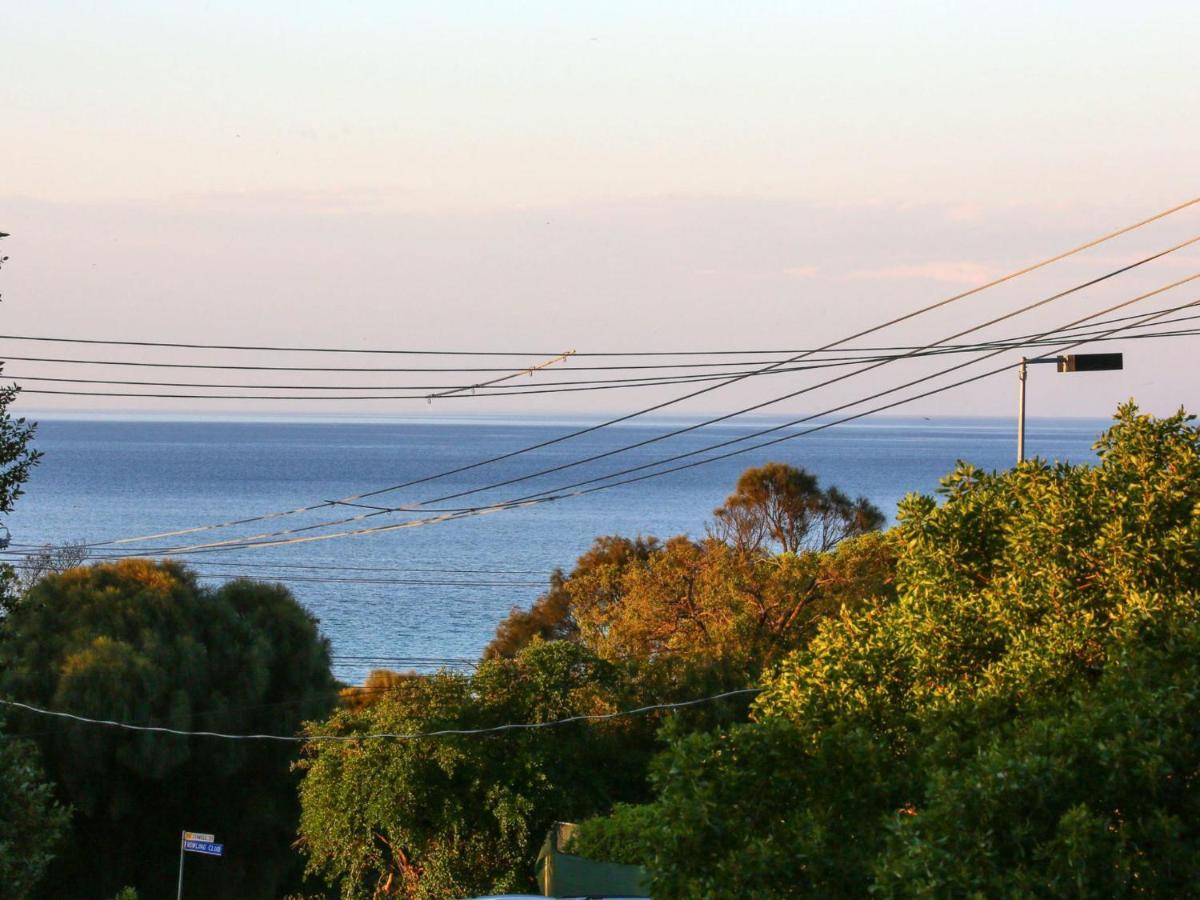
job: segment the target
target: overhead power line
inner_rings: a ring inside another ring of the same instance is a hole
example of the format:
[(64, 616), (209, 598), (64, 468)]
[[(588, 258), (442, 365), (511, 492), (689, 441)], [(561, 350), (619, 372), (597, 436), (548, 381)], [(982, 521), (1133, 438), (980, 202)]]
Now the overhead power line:
[(139, 725), (113, 720), (95, 718), (41, 707), (9, 699), (0, 699), (0, 704), (42, 716), (57, 718), (91, 726), (112, 728), (143, 733), (152, 733), (191, 738), (200, 737), (230, 740), (287, 742), (294, 743), (336, 742), (343, 743), (380, 739), (407, 740), (461, 736), (474, 736), (557, 727), (573, 723), (596, 722), (656, 712), (680, 709), (733, 697), (759, 693), (763, 688), (748, 688), (730, 691), (692, 700), (655, 704), (632, 709), (600, 714), (583, 714), (542, 722), (509, 723), (490, 727), (467, 729), (445, 729), (423, 732), (373, 732), (354, 734), (275, 735), (271, 734), (235, 734), (211, 731), (195, 731), (148, 725)]
[(564, 362), (575, 353), (573, 349), (537, 364), (507, 375), (466, 386), (454, 387), (450, 389), (429, 394), (426, 398), (430, 402), (434, 399), (439, 399), (451, 396), (461, 392), (469, 391), (473, 392), (484, 389), (502, 387), (502, 383), (523, 375), (532, 376), (538, 371), (558, 363)]
[[(354, 367), (320, 366), (256, 365), (213, 363), (173, 362), (120, 359), (85, 359), (70, 357), (25, 356), (0, 353), (3, 360), (71, 365), (236, 371), (251, 371), (333, 373), (502, 373), (513, 371), (510, 367)], [(700, 361), (684, 363), (668, 363), (568, 366), (569, 372), (664, 370), (762, 367), (766, 364), (786, 361), (766, 359), (745, 359), (729, 361)], [(863, 355), (901, 353), (916, 349), (915, 344), (843, 348), (819, 358), (818, 362), (841, 362), (861, 359)], [(793, 349), (777, 351), (765, 350), (721, 351), (726, 353), (795, 355), (804, 353), (816, 356), (816, 349)], [(947, 345), (948, 349), (964, 349), (972, 345)], [(703, 355), (706, 351), (678, 351), (692, 355)], [(1198, 317), (1192, 316), (1163, 322), (1190, 320)], [(1024, 340), (1028, 335), (1008, 339), (1012, 341)]]
[[(553, 494), (549, 491), (541, 492), (499, 504), (495, 504), (452, 515), (444, 515), (413, 522), (407, 522), (374, 528), (357, 529), (352, 532), (345, 532), (326, 535), (315, 535), (305, 538), (295, 539), (263, 541), (259, 539), (292, 534), (307, 529), (290, 529), (289, 532), (273, 533), (266, 535), (255, 535), (250, 539), (236, 539), (232, 541), (223, 541), (208, 545), (198, 545), (191, 547), (157, 548), (156, 553), (177, 553), (181, 554), (210, 552), (214, 550), (237, 550), (241, 547), (276, 546), (316, 540), (326, 540), (343, 536), (352, 536), (384, 532), (388, 532), (402, 528), (417, 527), (474, 515), (483, 515), (505, 509), (512, 509), (535, 505), (553, 500), (562, 499), (567, 496), (577, 496), (626, 484), (676, 472), (681, 469), (690, 468), (747, 452), (790, 439), (804, 436), (845, 422), (859, 419), (866, 415), (877, 413), (926, 396), (930, 396), (942, 391), (951, 389), (964, 384), (970, 383), (995, 373), (1004, 371), (1013, 366), (1003, 366), (981, 376), (965, 379), (955, 383), (892, 403), (841, 419), (801, 432), (731, 452), (715, 457), (710, 457), (700, 461), (679, 466), (664, 470), (609, 484), (605, 484), (568, 494)], [(900, 385), (896, 388), (880, 391), (867, 397), (828, 410), (774, 427), (752, 433), (740, 438), (736, 438), (698, 450), (660, 460), (601, 476), (571, 485), (552, 489), (555, 491), (564, 491), (584, 485), (615, 478), (620, 475), (628, 474), (655, 467), (712, 450), (777, 431), (813, 420), (845, 408), (852, 407), (867, 400), (888, 394), (895, 391), (939, 377), (947, 373), (982, 360), (973, 360), (934, 374), (930, 376)], [(1161, 288), (1150, 294), (1141, 295), (1131, 300), (1127, 300), (1103, 310), (1064, 326), (1060, 330), (1068, 330), (1082, 322), (1102, 316), (1106, 313), (1145, 299), (1149, 296), (1160, 293), (1183, 282), (1192, 281), (1195, 275), (1175, 284)], [(1162, 316), (1166, 311), (1155, 312), (1142, 314), (1138, 322), (1121, 326), (1110, 330), (1104, 337), (1150, 322), (1155, 318)], [(1073, 348), (1094, 338), (1083, 338), (1070, 344), (1061, 350)], [(1200, 301), (1195, 301), (1180, 308), (1195, 307)], [(1056, 330), (1045, 332), (1046, 335), (1054, 334)], [(991, 352), (985, 359), (997, 354)], [(1055, 355), (1051, 353), (1042, 355)], [(1131, 317), (1122, 317), (1127, 319)]]
[[(436, 374), (459, 373), (507, 373), (513, 371), (511, 367), (360, 367), (326, 366), (252, 365), (236, 364), (84, 359), (69, 357), (49, 357), (0, 354), (6, 360), (78, 365), (90, 365), (213, 370), (336, 373), (432, 373)], [(774, 360), (752, 359), (705, 361), (682, 363), (627, 364), (615, 365), (572, 365), (567, 368), (573, 372), (709, 369), (760, 366)], [(906, 349), (902, 348), (858, 348), (863, 351)], [(801, 350), (783, 351), (789, 355), (806, 351)], [(746, 351), (747, 356), (757, 351)]]
[[(530, 575), (547, 576), (549, 569), (516, 569), (424, 567), (361, 566), (326, 563), (302, 563), (214, 560), (206, 559), (204, 563), (207, 567), (229, 567), (243, 569), (298, 570), (348, 572), (421, 573), (470, 575)], [(54, 545), (12, 542), (6, 550), (0, 551), (0, 558), (22, 560), (33, 554), (49, 549), (54, 549)], [(131, 557), (126, 553), (87, 553), (84, 563), (124, 560)], [(526, 584), (530, 582), (503, 582), (517, 584)]]
[[(168, 394), (95, 391), (46, 391), (22, 387), (25, 393), (66, 393), (79, 396), (173, 398), (229, 400), (285, 400), (308, 401), (378, 400), (477, 399), (532, 394), (545, 394), (608, 389), (654, 387), (722, 380), (732, 374), (759, 377), (843, 367), (870, 362), (894, 361), (952, 354), (973, 353), (992, 348), (1021, 349), (1038, 345), (1037, 339), (1016, 337), (971, 344), (944, 345), (929, 349), (915, 347), (907, 353), (853, 357), (777, 368), (769, 371), (749, 370), (738, 372), (706, 373), (603, 379), (546, 381), (538, 389), (515, 385), (493, 384), (484, 389), (477, 386), (454, 385), (247, 384), (180, 382), (86, 378), (9, 373), (3, 378), (23, 385), (28, 382), (236, 390), (297, 390), (315, 392), (378, 391), (418, 391), (410, 394), (375, 394), (359, 396), (343, 394), (261, 395), (217, 394)], [(1193, 328), (1134, 335), (1128, 339), (1170, 338), (1200, 333), (1200, 329)], [(1195, 320), (1193, 316), (1179, 319)]]
[[(543, 382), (541, 388), (491, 383), (486, 386), (474, 385), (405, 384), (397, 385), (309, 384), (270, 384), (174, 382), (46, 376), (7, 373), (3, 379), (19, 382), (46, 382), (59, 383), (239, 390), (366, 391), (414, 391), (418, 393), (384, 395), (376, 394), (361, 396), (307, 394), (295, 396), (214, 394), (164, 395), (169, 396), (184, 396), (193, 399), (348, 400), (388, 400), (469, 399), (473, 398), (559, 392), (568, 388), (591, 390), (606, 386), (640, 387), (720, 380), (733, 375), (774, 375), (827, 367), (851, 365), (865, 358), (858, 357), (850, 359), (775, 369), (768, 372), (758, 371), (678, 374), (605, 379), (559, 380)], [(86, 395), (105, 396), (165, 396), (151, 393), (129, 394), (110, 392), (90, 392)], [(46, 393), (40, 390), (23, 389), (28, 393)]]
[[(946, 374), (995, 356), (1002, 351), (996, 351), (985, 356), (815, 414), (704, 448), (531, 495), (480, 508), (475, 513), (458, 513), (367, 528), (297, 537), (296, 533), (322, 527), (331, 527), (328, 523), (309, 527), (178, 548), (158, 548), (157, 552), (168, 555), (178, 549), (185, 552), (218, 551), (279, 546), (382, 533), (519, 508), (524, 508), (611, 489), (707, 464), (808, 435), (986, 378), (1013, 368), (1017, 363), (1003, 365), (998, 368), (811, 428), (696, 461), (618, 481), (607, 481), (628, 473), (637, 472), (795, 426), (940, 377)], [(1150, 295), (1140, 295), (1078, 320), (1073, 325), (1143, 300)], [(1088, 341), (1080, 339), (1033, 358), (1044, 358), (1062, 353)], [(1160, 312), (1146, 313), (1142, 321), (1152, 321)], [(1110, 333), (1117, 333), (1132, 326), (1120, 325), (1111, 329)], [(583, 489), (575, 488), (601, 481), (607, 482)], [(1151, 294), (1159, 293), (1169, 288), (1161, 288)]]
[[(178, 548), (149, 548), (156, 553), (198, 553), (309, 542), (386, 532), (516, 508), (538, 505), (570, 497), (576, 497), (692, 468), (814, 433), (973, 382), (1010, 369), (1017, 364), (1008, 364), (993, 370), (798, 432), (686, 464), (567, 493), (542, 492), (469, 512), (444, 515), (428, 519), (305, 537), (284, 537), (299, 529), (244, 539), (237, 545), (232, 541)], [(969, 361), (939, 372), (806, 417), (719, 444), (601, 476), (554, 490), (563, 491), (655, 467), (794, 426), (933, 379), (983, 360)], [(1144, 299), (1146, 294), (1114, 305), (1063, 327), (1067, 328)], [(1038, 357), (1042, 358), (1066, 351), (1088, 341), (1082, 338)], [(1164, 313), (1159, 311), (1143, 314), (1141, 321), (1151, 321)], [(1111, 334), (1134, 326), (1127, 324), (1110, 329)], [(279, 540), (261, 540), (278, 536)], [(1194, 301), (1190, 306), (1200, 305), (1200, 301)]]
[[(894, 408), (921, 399), (936, 395), (1016, 368), (1021, 363), (1009, 363), (976, 375), (827, 423), (712, 457), (639, 476), (596, 486), (569, 496), (577, 496), (635, 483), (707, 464), (802, 437)], [(998, 355), (998, 351), (971, 361), (952, 367), (927, 378), (923, 378), (858, 399), (813, 416), (795, 420), (739, 438), (651, 463), (577, 483), (572, 487), (613, 478), (623, 474), (661, 465), (791, 427), (862, 403), (929, 380)], [(1060, 355), (1090, 341), (1077, 340), (1029, 359), (1044, 359)], [(539, 495), (531, 495), (507, 502), (514, 507), (536, 502)], [(1111, 330), (1115, 333), (1129, 326), (1119, 326)], [(561, 494), (546, 498), (550, 500), (561, 499)], [(1192, 303), (1193, 307), (1200, 306), (1200, 299)], [(1146, 317), (1151, 318), (1157, 313), (1148, 313)], [(1119, 304), (1124, 306), (1137, 300)]]
[[(238, 572), (214, 572), (201, 569), (192, 569), (195, 577), (206, 580), (235, 580), (241, 578), (253, 578), (286, 584), (336, 584), (478, 588), (545, 588), (545, 581), (514, 581), (407, 579), (368, 577), (337, 577), (313, 575), (280, 574), (254, 575)], [(42, 572), (46, 567), (35, 564), (15, 562), (8, 563), (16, 570)]]
[[(814, 428), (705, 459), (695, 463), (652, 472), (648, 474), (611, 483), (614, 478), (659, 467), (667, 464), (738, 444), (816, 420), (907, 388), (916, 386), (994, 357), (1005, 351), (1001, 349), (941, 370), (816, 413), (683, 453), (506, 501), (510, 507), (538, 502), (544, 497), (558, 499), (564, 492), (577, 491), (569, 496), (577, 496), (645, 480), (759, 449), (819, 431), (962, 385), (967, 384), (1012, 368), (1017, 364), (1006, 365), (986, 373), (856, 415), (820, 425)], [(1076, 322), (1081, 322), (1105, 312), (1125, 307), (1199, 278), (1198, 274), (1120, 303)], [(1064, 352), (1092, 340), (1084, 337), (1054, 351), (1031, 358), (1042, 358)], [(1143, 321), (1150, 321), (1163, 313), (1151, 312), (1142, 315)], [(1134, 326), (1126, 324), (1109, 329), (1110, 335)], [(576, 490), (589, 485), (599, 485), (582, 491)], [(1200, 305), (1198, 300), (1188, 304), (1194, 308)], [(1056, 329), (1045, 334), (1058, 333)]]
[[(340, 498), (341, 501), (353, 502), (383, 493), (400, 490), (476, 469), (579, 437), (648, 414), (740, 381), (749, 376), (734, 377), (666, 401), (549, 439), (474, 462), (366, 493)], [(1200, 198), (1195, 198), (1156, 215), (1112, 232), (973, 288), (888, 320), (815, 349), (812, 353), (825, 351), (974, 295), (989, 288), (1009, 281), (1132, 231), (1200, 202)], [(296, 508), (165, 533), (100, 542), (96, 545), (105, 545), (157, 539), (232, 527), (293, 515), (336, 504), (329, 501)], [(806, 354), (801, 354), (783, 362), (796, 362)], [(779, 365), (763, 367), (767, 371)]]
[[(610, 450), (527, 474), (405, 505), (284, 530), (189, 546), (188, 550), (217, 548), (225, 546), (260, 546), (254, 542), (264, 539), (292, 536), (322, 529), (357, 523), (391, 512), (419, 511), (425, 504), (439, 503), (519, 483), (610, 457), (629, 450), (645, 446), (778, 403), (880, 367), (887, 363), (875, 363), (742, 409)], [(929, 344), (923, 349), (930, 348), (1056, 301), (1062, 298), (1199, 241), (1199, 236), (1185, 242), (1042, 299), (1038, 300)], [(1156, 290), (1072, 322), (1071, 326), (1097, 318), (1111, 311), (1148, 298), (1200, 278), (1200, 273), (1176, 281)], [(137, 542), (171, 537), (214, 529), (203, 527), (118, 540), (110, 543)], [(553, 491), (546, 491), (529, 497), (481, 508), (481, 512), (496, 512), (503, 508), (540, 503), (540, 495)], [(454, 518), (455, 514), (448, 514), (435, 519), (415, 520), (406, 527), (415, 527)], [(344, 499), (355, 501), (385, 493), (396, 488), (385, 488)], [(328, 504), (322, 503), (299, 509), (306, 512), (322, 508)], [(736, 443), (754, 437), (757, 432), (725, 443)], [(577, 487), (578, 483), (565, 488), (553, 489), (555, 493)], [(967, 362), (943, 371), (952, 371), (972, 363)], [(819, 413), (802, 420), (807, 421), (828, 413)], [(1039, 337), (1057, 333), (1057, 329), (1052, 329)], [(919, 383), (925, 379), (917, 379), (901, 387)], [(1003, 351), (997, 350), (988, 355), (993, 356)], [(249, 518), (238, 524), (255, 521)], [(688, 456), (704, 451), (692, 451)], [(773, 431), (787, 426), (776, 426)], [(650, 463), (638, 468), (655, 465)]]

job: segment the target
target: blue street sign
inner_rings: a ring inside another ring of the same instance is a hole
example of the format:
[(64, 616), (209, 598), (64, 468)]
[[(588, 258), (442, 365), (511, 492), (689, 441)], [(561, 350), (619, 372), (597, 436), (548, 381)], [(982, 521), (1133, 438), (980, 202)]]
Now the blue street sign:
[(216, 856), (223, 856), (223, 844), (209, 842), (190, 840), (185, 840), (183, 844), (183, 850), (193, 852)]

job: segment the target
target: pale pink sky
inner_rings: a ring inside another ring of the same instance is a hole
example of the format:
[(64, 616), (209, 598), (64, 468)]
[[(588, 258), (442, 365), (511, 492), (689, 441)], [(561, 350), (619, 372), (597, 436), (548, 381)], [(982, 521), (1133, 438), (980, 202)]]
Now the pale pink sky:
[[(94, 7), (44, 1), (7, 10), (0, 36), (0, 230), (13, 233), (4, 243), (2, 333), (160, 340), (531, 351), (808, 347), (956, 291), (1196, 195), (1200, 124), (1195, 116), (1197, 5), (1181, 3), (948, 4), (485, 3), (176, 5), (123, 2)], [(1064, 379), (1039, 371), (1033, 414), (1103, 415), (1130, 394), (1157, 410), (1200, 405), (1191, 339), (1130, 345), (1125, 373)], [(1197, 210), (887, 335), (886, 344), (932, 339), (1200, 232)], [(502, 401), (348, 403), (337, 412), (404, 415), (630, 409), (681, 391), (665, 388)], [(1200, 255), (1190, 251), (988, 335), (1034, 331), (1200, 270)], [(26, 397), (23, 409), (303, 410), (304, 405)], [(917, 406), (912, 411), (1009, 415), (1015, 386), (1008, 377)], [(679, 412), (725, 409), (798, 387), (803, 376), (781, 376), (714, 393)], [(815, 411), (917, 372), (906, 368), (796, 400), (778, 411)], [(179, 354), (105, 350), (34, 353), (23, 354), (178, 360)], [(50, 365), (12, 361), (6, 375), (61, 374)], [(1161, 306), (1200, 298), (1196, 289), (1162, 298)], [(231, 374), (179, 373), (179, 380), (218, 380)], [(15, 342), (0, 342), (0, 358), (18, 354)], [(209, 353), (186, 358), (221, 362), (234, 356)]]

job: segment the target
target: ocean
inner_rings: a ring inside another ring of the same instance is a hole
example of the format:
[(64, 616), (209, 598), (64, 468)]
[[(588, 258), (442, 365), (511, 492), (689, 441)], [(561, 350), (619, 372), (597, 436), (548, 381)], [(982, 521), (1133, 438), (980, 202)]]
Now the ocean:
[[(527, 607), (540, 595), (553, 568), (568, 569), (598, 534), (702, 536), (713, 508), (723, 501), (743, 469), (772, 459), (802, 466), (853, 496), (865, 495), (890, 516), (908, 491), (931, 493), (960, 458), (987, 470), (1011, 467), (1016, 449), (1012, 419), (878, 418), (842, 425), (711, 464), (584, 496), (392, 532), (267, 548), (225, 550), (188, 557), (188, 562), (211, 584), (238, 575), (282, 581), (313, 614), (332, 643), (337, 677), (356, 682), (375, 666), (430, 668), (436, 659), (477, 657), (511, 607)], [(7, 523), (13, 548), (73, 541), (94, 543), (180, 529), (288, 509), (425, 477), (556, 437), (590, 422), (564, 419), (480, 419), (384, 421), (58, 418), (40, 417), (35, 446), (45, 454)], [(397, 506), (479, 488), (653, 437), (687, 422), (663, 419), (615, 426), (526, 454), (362, 502)], [(711, 427), (550, 475), (436, 504), (456, 508), (498, 502), (696, 449), (774, 424), (769, 418)], [(1031, 420), (1027, 455), (1080, 462), (1094, 459), (1093, 444), (1106, 424), (1104, 420)], [(371, 512), (344, 506), (235, 528), (94, 548), (97, 555), (250, 535)], [(389, 513), (354, 525), (362, 528), (403, 519)]]

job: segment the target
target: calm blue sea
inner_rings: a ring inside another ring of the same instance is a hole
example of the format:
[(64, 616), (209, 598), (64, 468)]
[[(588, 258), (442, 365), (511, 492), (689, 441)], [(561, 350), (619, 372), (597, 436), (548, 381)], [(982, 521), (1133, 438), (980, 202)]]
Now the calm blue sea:
[[(282, 580), (318, 618), (333, 644), (339, 677), (358, 680), (373, 664), (364, 657), (474, 657), (512, 606), (529, 606), (554, 567), (568, 568), (597, 534), (703, 535), (706, 520), (745, 467), (773, 459), (803, 466), (852, 495), (865, 495), (890, 514), (909, 491), (931, 492), (959, 458), (991, 470), (1012, 465), (1015, 441), (1013, 420), (892, 418), (843, 425), (746, 455), (585, 497), (386, 534), (192, 557), (196, 569), (215, 582), (234, 573)], [(183, 528), (295, 507), (437, 473), (563, 434), (582, 424), (566, 420), (470, 420), (417, 422), (104, 420), (42, 418), (35, 444), (45, 455), (8, 522), (14, 545), (72, 541), (92, 542)], [(423, 500), (512, 478), (651, 437), (682, 423), (661, 421), (626, 424), (368, 502), (394, 504)], [(478, 505), (568, 483), (738, 436), (772, 423), (760, 419), (748, 425), (713, 427), (546, 477), (450, 502), (449, 506)], [(1104, 421), (1032, 421), (1028, 441), (1030, 456), (1088, 461)], [(317, 514), (134, 546), (217, 539), (318, 522), (332, 517), (328, 509)], [(381, 515), (364, 526), (398, 520)]]

